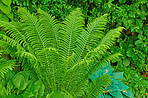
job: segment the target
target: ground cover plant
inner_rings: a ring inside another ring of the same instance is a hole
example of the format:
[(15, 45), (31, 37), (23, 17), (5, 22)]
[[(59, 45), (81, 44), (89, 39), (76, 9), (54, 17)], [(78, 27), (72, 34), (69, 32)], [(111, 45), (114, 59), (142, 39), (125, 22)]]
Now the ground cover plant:
[[(107, 14), (97, 18), (92, 22), (85, 27), (84, 19), (81, 12), (79, 8), (78, 8), (73, 11), (66, 17), (65, 21), (61, 22), (56, 21), (53, 17), (40, 9), (38, 9), (36, 15), (31, 14), (23, 8), (19, 8), (18, 12), (20, 16), (20, 22), (7, 22), (1, 21), (0, 26), (6, 33), (1, 35), (1, 47), (6, 50), (10, 52), (11, 56), (19, 60), (24, 70), (33, 70), (30, 74), (38, 81), (42, 81), (45, 86), (45, 92), (43, 87), (41, 93), (41, 97), (44, 93), (47, 98), (53, 98), (61, 96), (66, 98), (83, 96), (85, 98), (94, 97), (103, 93), (103, 88), (110, 84), (111, 80), (109, 75), (105, 74), (104, 76), (100, 76), (96, 81), (92, 81), (89, 85), (88, 82), (89, 76), (97, 70), (102, 65), (104, 65), (104, 62), (109, 62), (114, 59), (121, 55), (120, 53), (111, 54), (107, 56), (105, 54), (109, 48), (113, 45), (115, 40), (119, 37), (120, 33), (123, 29), (123, 27), (119, 27), (111, 30), (106, 33), (104, 32), (107, 21)], [(12, 81), (17, 89), (17, 95), (25, 88), (27, 84), (15, 84), (16, 77), (19, 79), (20, 76), (22, 80), (25, 78), (21, 75), (17, 75)], [(97, 59), (98, 63), (94, 66), (93, 64)], [(94, 41), (96, 44), (95, 46), (93, 45)], [(39, 83), (35, 81), (35, 85)]]
[(112, 98), (112, 97), (119, 98), (134, 98), (133, 94), (128, 90), (129, 88), (129, 87), (121, 82), (123, 78), (123, 72), (113, 72), (114, 70), (114, 68), (111, 68), (111, 64), (110, 63), (106, 63), (106, 66), (103, 67), (102, 65), (101, 68), (90, 77), (91, 81), (92, 80), (96, 79), (102, 75), (107, 74), (111, 76), (112, 76), (111, 79), (112, 80), (111, 84), (106, 87), (108, 88), (105, 88), (103, 95), (102, 93), (100, 97), (98, 95), (98, 98)]
[[(148, 86), (148, 78), (146, 77), (141, 76), (141, 74), (137, 72), (140, 70), (137, 69), (124, 66), (123, 67), (115, 66), (114, 67), (116, 72), (120, 71), (124, 71), (124, 73), (123, 79), (122, 82), (128, 86), (130, 90), (135, 96), (137, 98), (144, 97), (142, 98), (147, 98), (148, 94), (148, 90), (147, 92)], [(127, 70), (125, 71), (123, 70)]]

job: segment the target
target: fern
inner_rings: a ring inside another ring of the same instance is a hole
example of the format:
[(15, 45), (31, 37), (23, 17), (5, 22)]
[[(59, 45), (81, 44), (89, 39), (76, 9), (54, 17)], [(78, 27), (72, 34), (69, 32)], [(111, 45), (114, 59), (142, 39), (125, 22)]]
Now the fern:
[(15, 60), (11, 60), (7, 61), (4, 59), (3, 59), (1, 55), (2, 53), (1, 52), (3, 51), (0, 51), (0, 76), (4, 78), (4, 74), (9, 70), (12, 70), (14, 68), (15, 64)]
[[(103, 15), (104, 16), (99, 17), (85, 27), (83, 15), (80, 9), (78, 8), (71, 12), (69, 16), (66, 17), (65, 21), (59, 23), (54, 17), (39, 9), (36, 15), (30, 14), (27, 10), (23, 8), (18, 8), (18, 12), (20, 16), (20, 22), (16, 23), (6, 22), (0, 21), (0, 27), (4, 28), (7, 34), (1, 34), (2, 37), (0, 46), (7, 48), (7, 50), (11, 50), (11, 54), (18, 58), (25, 70), (31, 69), (34, 70), (38, 77), (36, 78), (40, 78), (46, 86), (46, 93), (54, 94), (55, 91), (60, 91), (72, 96), (77, 97), (81, 96), (86, 97), (94, 97), (102, 92), (105, 86), (109, 84), (110, 80), (108, 75), (102, 76), (95, 82), (95, 81), (89, 84), (88, 81), (89, 77), (102, 65), (104, 65), (104, 62), (108, 62), (116, 58), (121, 55), (120, 53), (112, 54), (106, 57), (105, 53), (106, 53), (108, 49), (112, 46), (115, 40), (119, 37), (120, 33), (123, 29), (123, 27), (119, 27), (109, 31), (106, 35), (104, 31), (107, 20), (107, 14)], [(94, 46), (93, 42), (97, 43), (97, 46)], [(93, 65), (96, 61), (97, 59), (97, 64)], [(89, 47), (89, 49), (86, 48)], [(10, 49), (15, 49), (13, 50)]]
[(102, 93), (103, 93), (104, 88), (102, 88), (107, 86), (109, 82), (111, 82), (110, 78), (109, 80), (110, 76), (106, 74), (104, 76), (100, 76), (97, 80), (93, 80), (89, 85), (87, 89), (86, 96), (85, 94), (84, 98), (93, 98), (101, 95), (99, 94)]
[(82, 33), (84, 25), (84, 20), (82, 16), (82, 14), (80, 10), (81, 9), (77, 9), (75, 10), (68, 16), (67, 17), (64, 22), (63, 22), (61, 26), (61, 30), (59, 32), (59, 49), (61, 56), (62, 54), (65, 59), (66, 59), (70, 56), (71, 56), (77, 46), (77, 41), (76, 41), (77, 39)]

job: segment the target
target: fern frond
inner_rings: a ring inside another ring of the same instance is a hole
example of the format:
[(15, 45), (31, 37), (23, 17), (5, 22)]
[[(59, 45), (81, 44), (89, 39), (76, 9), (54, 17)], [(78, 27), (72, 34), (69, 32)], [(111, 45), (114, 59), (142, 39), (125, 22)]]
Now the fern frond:
[(57, 33), (59, 29), (59, 25), (54, 18), (55, 17), (53, 17), (42, 10), (40, 9), (38, 9), (39, 16), (38, 14), (39, 18), (39, 22), (42, 29), (42, 32), (46, 33), (45, 34), (46, 39), (46, 43), (45, 44), (48, 49), (50, 47), (57, 48), (58, 44), (58, 34)]
[(84, 30), (81, 35), (77, 38), (77, 46), (74, 51), (75, 53), (74, 62), (76, 63), (81, 60), (81, 56), (83, 56), (83, 57), (85, 56), (81, 54), (83, 53), (85, 47), (86, 47), (87, 42), (90, 34), (85, 30)]
[[(93, 62), (95, 63), (89, 66), (90, 67), (88, 73), (87, 72), (88, 76), (90, 76), (94, 73), (102, 66), (106, 66), (106, 63), (112, 61), (112, 60), (116, 60), (119, 56), (123, 56), (119, 53), (114, 53), (116, 54), (112, 54), (108, 56), (98, 60), (98, 58), (96, 62)], [(96, 56), (96, 58), (97, 58), (97, 57)], [(94, 66), (94, 64), (95, 64), (95, 65)]]
[(7, 61), (3, 59), (1, 55), (2, 53), (1, 54), (2, 50), (0, 53), (0, 74), (4, 79), (4, 75), (8, 70), (12, 70), (14, 68), (15, 64), (15, 60), (11, 60)]
[(104, 87), (105, 87), (110, 84), (111, 80), (109, 75), (105, 74), (104, 76), (101, 76), (95, 80), (92, 81), (88, 86), (86, 92), (86, 96), (85, 94), (84, 98), (98, 98), (98, 95), (99, 97), (102, 92), (103, 94)]
[(86, 46), (92, 49), (93, 49), (94, 43), (99, 41), (104, 35), (103, 29), (104, 31), (105, 27), (105, 26), (107, 22), (107, 14), (104, 15), (96, 19), (91, 23), (90, 22), (87, 26), (87, 29), (83, 31), (81, 35), (77, 38), (77, 42), (78, 42), (76, 49), (75, 50), (76, 57), (75, 55), (74, 61), (77, 62), (81, 59), (81, 55), (83, 58), (84, 56), (82, 56), (82, 55), (84, 51), (84, 48), (86, 48)]
[[(7, 51), (9, 51), (14, 54), (15, 54), (15, 58), (16, 56), (20, 62), (23, 61), (27, 62), (25, 61), (27, 58), (28, 62), (30, 62), (30, 64), (31, 64), (35, 67), (37, 67), (37, 60), (35, 56), (33, 56), (35, 55), (30, 52), (27, 52), (18, 42), (5, 35), (1, 34), (0, 35), (4, 41), (0, 40), (1, 43), (0, 46), (7, 48)], [(14, 52), (13, 49), (14, 48), (16, 47), (17, 50), (14, 49)], [(12, 47), (9, 47), (10, 44)], [(26, 65), (24, 64), (22, 63), (22, 65)]]
[(24, 34), (27, 40), (27, 41), (31, 46), (34, 51), (34, 52), (36, 56), (38, 52), (44, 48), (48, 47), (46, 46), (46, 42), (47, 44), (45, 35), (42, 31), (43, 29), (40, 25), (42, 24), (39, 24), (37, 18), (31, 14), (26, 10), (24, 8), (20, 8), (19, 7), (18, 12), (21, 18), (21, 22), (23, 27), (25, 27), (22, 29), (26, 32)]
[(13, 70), (13, 69), (15, 65), (16, 64), (12, 61), (6, 61), (8, 62), (4, 62), (0, 63), (0, 74), (4, 79), (4, 73), (5, 73), (9, 70)]
[(8, 22), (0, 21), (0, 27), (3, 27), (6, 32), (6, 34), (10, 36), (10, 38), (11, 38), (21, 45), (22, 45), (22, 47), (29, 49), (30, 48), (28, 42), (27, 44), (26, 39), (24, 35), (19, 31), (18, 26), (17, 28), (14, 22)]
[(104, 35), (103, 29), (104, 30), (107, 23), (107, 18), (108, 14), (104, 14), (103, 16), (97, 18), (92, 22), (90, 22), (87, 26), (87, 30), (90, 35), (88, 40), (87, 45), (89, 45), (89, 47), (90, 47), (94, 46), (91, 44), (93, 44), (100, 40)]
[(82, 60), (82, 61), (76, 64), (74, 62), (72, 66), (73, 66), (72, 68), (68, 69), (65, 75), (66, 76), (63, 76), (62, 88), (66, 90), (71, 94), (76, 97), (84, 95), (84, 91), (86, 86), (87, 86), (89, 76), (87, 75), (89, 74), (86, 74), (89, 68), (89, 66), (88, 68), (89, 64), (93, 62), (93, 60)]
[(61, 30), (59, 32), (59, 37), (60, 35), (59, 42), (59, 51), (61, 55), (64, 55), (62, 56), (66, 59), (65, 60), (70, 56), (71, 56), (74, 51), (74, 50), (77, 46), (77, 40), (76, 42), (77, 37), (79, 37), (83, 30), (84, 24), (84, 20), (82, 16), (82, 13), (78, 7), (77, 9), (76, 9), (70, 13), (70, 14), (61, 25)]
[(120, 32), (125, 28), (121, 27), (120, 27), (113, 29), (108, 32), (103, 38), (103, 40), (102, 38), (99, 44), (94, 50), (94, 51), (99, 53), (100, 54), (104, 54), (107, 50), (108, 49), (114, 44), (114, 41), (117, 40), (115, 39), (119, 37), (121, 33)]
[(24, 47), (23, 49), (22, 47), (18, 42), (7, 36), (2, 34), (0, 34), (1, 38), (2, 36), (3, 42), (1, 39), (1, 45), (5, 45), (5, 42), (12, 46), (12, 47), (16, 46), (19, 52), (20, 51), (25, 51)]
[[(63, 76), (63, 74), (64, 74), (66, 70), (65, 66), (62, 66), (64, 62), (63, 63), (63, 59), (59, 54), (56, 49), (52, 48), (47, 48), (45, 49), (44, 49), (38, 54), (40, 58), (38, 58), (39, 63), (41, 64), (41, 68), (44, 68), (46, 72), (46, 76), (44, 77), (47, 77), (48, 81), (47, 79), (47, 82), (50, 81), (51, 88), (54, 92), (55, 91), (58, 89), (58, 86), (62, 80)], [(44, 56), (47, 55), (47, 57)]]
[[(27, 61), (31, 67), (33, 66), (35, 68), (38, 67), (38, 64), (36, 56), (30, 53), (31, 52), (21, 51), (17, 51), (16, 53), (18, 56), (17, 57), (19, 60), (20, 63), (21, 61), (23, 66), (25, 66), (25, 64), (23, 64), (23, 63)], [(31, 65), (32, 65), (32, 66), (31, 66)]]

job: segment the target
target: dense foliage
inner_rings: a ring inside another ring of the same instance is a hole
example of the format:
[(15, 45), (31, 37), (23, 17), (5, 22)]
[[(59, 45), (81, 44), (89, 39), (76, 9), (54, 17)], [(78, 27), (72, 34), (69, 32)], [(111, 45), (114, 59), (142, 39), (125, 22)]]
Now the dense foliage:
[(111, 79), (112, 80), (111, 84), (106, 87), (108, 88), (105, 88), (104, 93), (103, 95), (102, 93), (100, 97), (98, 96), (100, 98), (113, 98), (111, 97), (119, 98), (117, 97), (122, 98), (134, 98), (133, 94), (128, 90), (129, 87), (121, 82), (121, 81), (123, 78), (123, 72), (113, 72), (114, 70), (114, 68), (109, 67), (112, 65), (109, 63), (107, 63), (106, 66), (103, 67), (102, 65), (101, 67), (97, 72), (93, 74), (90, 78), (92, 80), (96, 79), (102, 75), (107, 74), (111, 76), (112, 76)]
[[(108, 13), (109, 14), (108, 19), (109, 22), (108, 29), (113, 28), (120, 26), (125, 26), (125, 30), (121, 33), (123, 33), (120, 40), (119, 41), (120, 45), (117, 44), (116, 47), (112, 47), (111, 51), (118, 52), (120, 52), (125, 55), (119, 59), (121, 60), (118, 61), (118, 65), (122, 67), (122, 64), (126, 66), (133, 65), (141, 71), (143, 71), (143, 73), (147, 72), (148, 62), (147, 58), (148, 52), (148, 39), (147, 41), (148, 36), (147, 34), (148, 30), (147, 23), (148, 11), (147, 9), (148, 5), (148, 1), (146, 0), (138, 1), (140, 0), (121, 0), (117, 1), (113, 0), (76, 0), (72, 1), (64, 0), (44, 0), (40, 1), (32, 0), (31, 2), (25, 1), (20, 1), (18, 0), (14, 2), (13, 3), (20, 6), (24, 6), (28, 8), (33, 13), (37, 11), (37, 8), (40, 8), (55, 16), (59, 20), (64, 20), (64, 19), (70, 12), (71, 11), (76, 8), (79, 7), (81, 8), (85, 18), (85, 22), (88, 23), (93, 19), (97, 17), (106, 13)], [(128, 62), (127, 64), (123, 63), (127, 61)], [(130, 52), (134, 50), (134, 53)], [(129, 55), (129, 54), (133, 54), (134, 55)], [(124, 43), (126, 44), (121, 44)]]
[[(116, 68), (116, 71), (124, 71), (124, 74), (123, 80), (122, 80), (124, 84), (127, 84), (125, 85), (129, 86), (130, 91), (138, 98), (140, 98), (142, 96), (144, 98), (146, 98), (148, 94), (147, 93), (148, 85), (148, 81), (142, 76), (141, 75), (138, 71), (140, 71), (138, 69), (130, 70), (133, 68), (128, 67), (128, 68), (125, 66), (121, 68), (118, 68), (118, 66), (114, 68)], [(127, 70), (125, 71), (123, 70)]]
[[(0, 0), (0, 20), (5, 21), (19, 21), (20, 19), (18, 14), (17, 13), (18, 6), (24, 7), (28, 9), (32, 14), (36, 14), (38, 8), (40, 8), (46, 12), (52, 15), (54, 15), (57, 20), (65, 20), (65, 17), (73, 10), (78, 7), (82, 9), (83, 16), (85, 19), (85, 25), (89, 23), (94, 19), (103, 15), (108, 12), (108, 22), (106, 31), (110, 31), (109, 30), (117, 27), (122, 26), (125, 28), (122, 32), (122, 34), (115, 44), (111, 47), (110, 52), (106, 52), (106, 56), (111, 55), (109, 54), (118, 52), (122, 53), (122, 56), (116, 60), (112, 60), (112, 65), (117, 69), (119, 69), (116, 71), (121, 71), (125, 73), (123, 79), (124, 83), (128, 83), (131, 91), (134, 95), (136, 97), (142, 97), (140, 96), (146, 97), (148, 96), (148, 92), (145, 90), (148, 89), (148, 85), (146, 85), (146, 81), (148, 81), (148, 58), (148, 24), (148, 1), (146, 0)], [(12, 57), (14, 56), (11, 49), (4, 54), (12, 53), (9, 55)], [(127, 75), (128, 77), (130, 72), (132, 77), (136, 77), (134, 78), (128, 78), (127, 80)], [(94, 46), (97, 46), (97, 42), (93, 43), (90, 43)], [(9, 56), (5, 57), (3, 55), (3, 58), (11, 59)], [(20, 67), (23, 63), (21, 59), (20, 58)], [(143, 85), (142, 86), (140, 82), (137, 81), (144, 81)], [(92, 48), (88, 47), (85, 49), (89, 50)], [(22, 66), (18, 69), (22, 71)], [(3, 35), (4, 32), (0, 31)], [(130, 81), (134, 81), (132, 83), (132, 85)], [(127, 68), (128, 70), (129, 72), (127, 72)], [(16, 70), (16, 66), (15, 69), (13, 70)]]
[[(9, 51), (12, 56), (17, 58), (21, 64), (24, 70), (31, 70), (32, 73), (29, 74), (36, 79), (37, 83), (35, 81), (34, 85), (38, 85), (38, 80), (41, 85), (45, 84), (45, 93), (49, 98), (61, 96), (65, 93), (65, 97), (71, 96), (76, 97), (82, 96), (87, 98), (90, 97), (94, 97), (103, 93), (103, 88), (110, 84), (110, 76), (106, 74), (100, 77), (88, 84), (88, 80), (90, 75), (96, 71), (99, 67), (105, 63), (103, 62), (109, 62), (114, 59), (121, 55), (120, 53), (111, 54), (106, 57), (106, 52), (113, 44), (115, 40), (119, 37), (120, 33), (123, 29), (123, 27), (119, 27), (111, 30), (106, 33), (104, 32), (107, 21), (107, 14), (97, 18), (86, 26), (85, 28), (84, 19), (81, 12), (79, 8), (76, 9), (70, 13), (62, 23), (58, 22), (50, 15), (40, 9), (38, 9), (36, 16), (33, 15), (23, 8), (19, 8), (18, 12), (20, 16), (20, 22), (8, 22), (0, 21), (0, 27), (2, 27), (6, 34), (1, 34), (1, 47)], [(27, 87), (28, 83), (28, 79), (18, 73), (12, 80), (13, 85), (17, 88), (16, 94), (19, 95), (19, 93)], [(35, 96), (43, 96), (44, 92), (44, 86), (41, 86), (42, 91), (41, 94)], [(99, 62), (94, 66), (93, 64), (96, 60)], [(93, 45), (94, 41), (97, 45)], [(9, 96), (9, 93), (5, 94)]]

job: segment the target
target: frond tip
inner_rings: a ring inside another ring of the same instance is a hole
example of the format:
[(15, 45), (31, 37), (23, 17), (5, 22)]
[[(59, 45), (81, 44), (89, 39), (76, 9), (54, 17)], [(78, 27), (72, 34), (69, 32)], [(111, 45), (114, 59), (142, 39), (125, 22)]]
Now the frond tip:
[(101, 93), (103, 93), (104, 88), (108, 86), (106, 85), (109, 85), (111, 81), (110, 76), (106, 74), (104, 76), (100, 76), (100, 77), (96, 79), (98, 80), (93, 80), (89, 85), (86, 91), (86, 94), (84, 98), (97, 98), (98, 95), (99, 97)]

